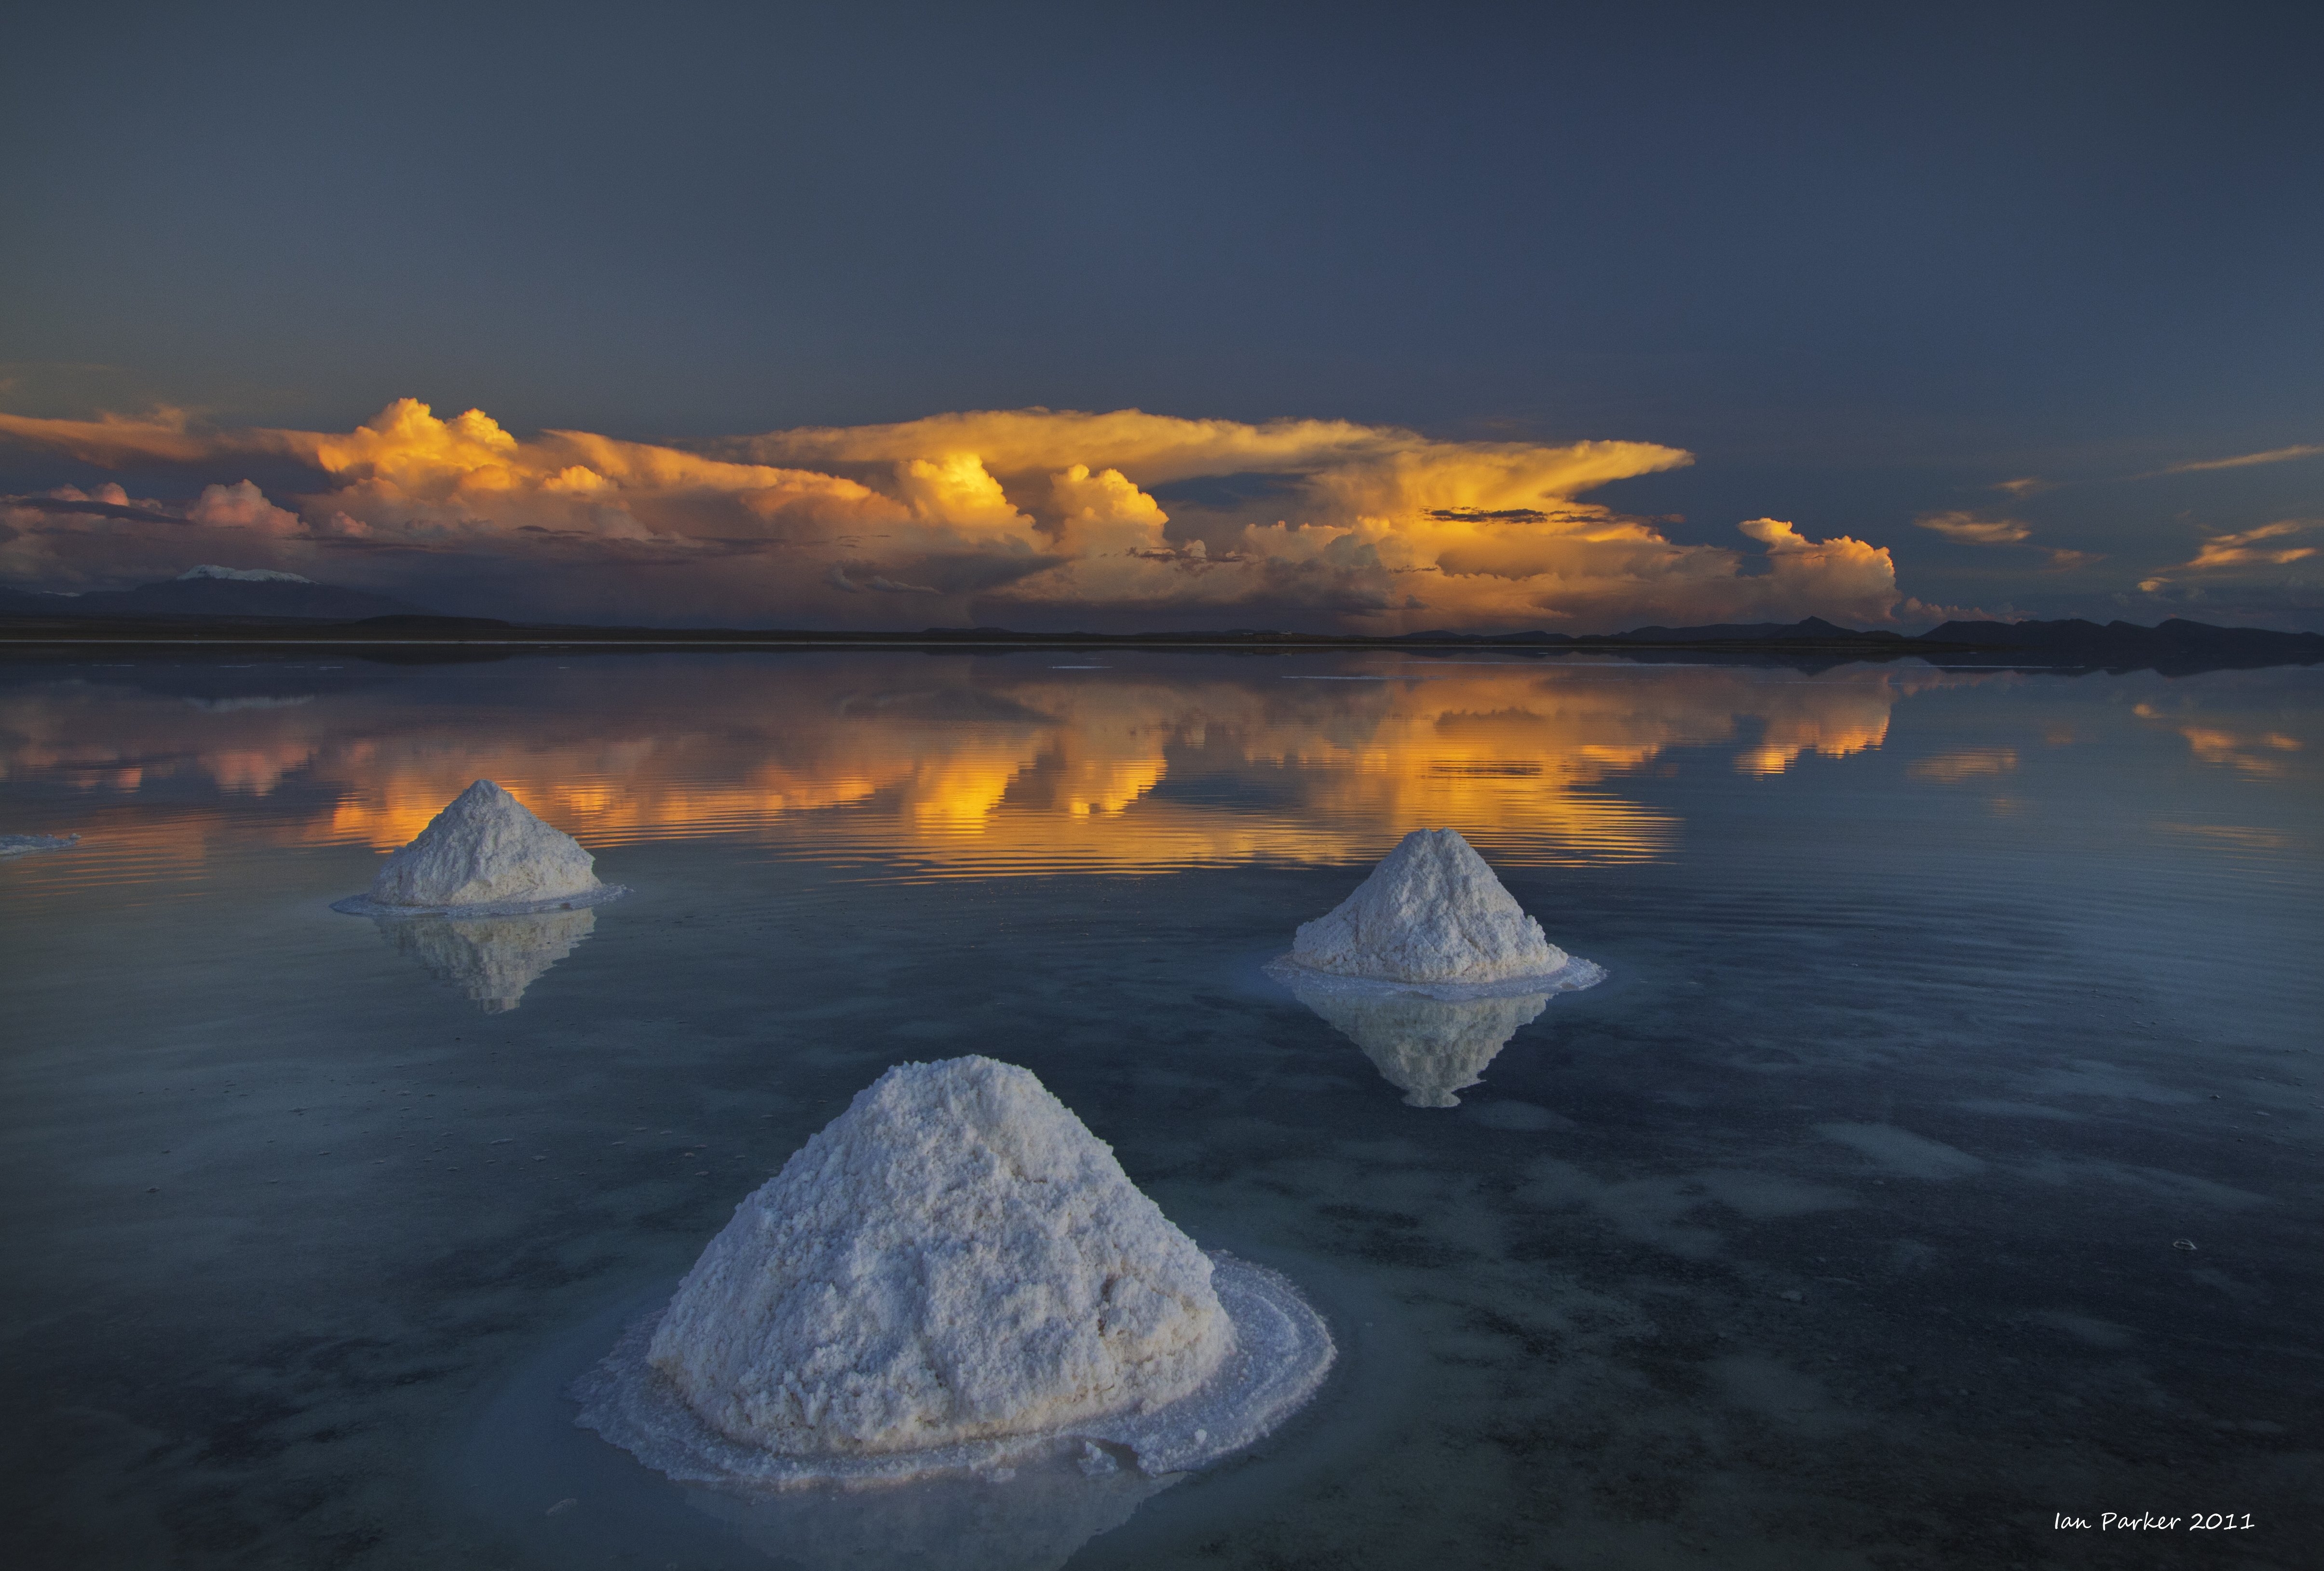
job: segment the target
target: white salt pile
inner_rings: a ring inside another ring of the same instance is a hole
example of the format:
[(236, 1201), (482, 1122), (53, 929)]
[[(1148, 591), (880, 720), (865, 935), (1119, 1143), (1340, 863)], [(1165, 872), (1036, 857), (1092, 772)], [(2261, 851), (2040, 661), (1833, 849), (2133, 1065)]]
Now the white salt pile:
[(78, 833), (63, 837), (35, 834), (0, 834), (0, 859), (42, 851), (67, 849), (77, 843), (80, 837)]
[(595, 919), (593, 909), (576, 910), (555, 910), (521, 916), (475, 918), (376, 918), (376, 925), (392, 948), (419, 960), (438, 979), (452, 986), (489, 1014), (514, 1009), (530, 985), (592, 933)]
[(335, 903), (336, 911), (369, 915), (509, 915), (603, 903), (627, 892), (622, 887), (601, 884), (594, 873), (594, 858), (570, 837), (540, 819), (495, 782), (479, 779), (443, 809), (413, 841), (390, 856), (367, 894)]
[(1538, 922), (1525, 913), (1460, 832), (1448, 829), (1409, 833), (1338, 908), (1297, 928), (1293, 951), (1270, 967), (1279, 976), (1305, 973), (1449, 997), (1511, 996), (1588, 986), (1604, 978), (1602, 970), (1548, 942)]
[(1284, 1278), (1230, 1257), (1205, 1255), (1131, 1183), (1111, 1152), (1027, 1070), (973, 1057), (892, 1068), (742, 1204), (659, 1314), (633, 1328), (612, 1356), (576, 1387), (584, 1423), (680, 1481), (769, 1485), (875, 1483), (1001, 1467), (1103, 1445), (1125, 1449), (1148, 1475), (1195, 1466), (1254, 1441), (1313, 1395), (1334, 1355), (1323, 1322)]
[(1285, 978), (1298, 999), (1359, 1046), (1386, 1079), (1404, 1092), (1406, 1106), (1449, 1108), (1459, 1104), (1458, 1091), (1480, 1083), (1483, 1071), (1518, 1029), (1538, 1016), (1549, 1001), (1545, 993), (1443, 1001), (1409, 992), (1368, 996), (1329, 986), (1317, 986), (1294, 975)]

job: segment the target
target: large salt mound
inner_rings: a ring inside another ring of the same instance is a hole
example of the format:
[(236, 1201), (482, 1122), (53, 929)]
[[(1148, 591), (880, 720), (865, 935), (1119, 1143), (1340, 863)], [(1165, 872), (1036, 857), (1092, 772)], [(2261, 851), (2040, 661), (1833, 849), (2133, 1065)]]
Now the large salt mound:
[(480, 778), (441, 811), (412, 841), (389, 856), (366, 895), (338, 902), (334, 909), (358, 914), (509, 914), (600, 903), (627, 891), (601, 883), (594, 873), (594, 857), (569, 836), (543, 822), (496, 783)]
[(1413, 1107), (1448, 1107), (1459, 1105), (1458, 1091), (1478, 1084), (1485, 1069), (1518, 1029), (1538, 1016), (1549, 1001), (1545, 993), (1446, 1001), (1405, 992), (1379, 997), (1290, 977), (1289, 985), (1298, 999), (1360, 1048), (1384, 1078), (1405, 1093), (1404, 1101)]
[(736, 1208), (658, 1318), (641, 1323), (601, 1367), (576, 1385), (585, 1423), (680, 1480), (732, 1484), (870, 1483), (993, 1466), (1065, 1443), (1125, 1446), (1149, 1474), (1196, 1465), (1254, 1440), (1311, 1395), (1333, 1358), (1329, 1332), (1285, 1280), (1240, 1262), (1205, 1255), (1130, 1182), (1110, 1150), (1025, 1069), (973, 1057), (891, 1069)]

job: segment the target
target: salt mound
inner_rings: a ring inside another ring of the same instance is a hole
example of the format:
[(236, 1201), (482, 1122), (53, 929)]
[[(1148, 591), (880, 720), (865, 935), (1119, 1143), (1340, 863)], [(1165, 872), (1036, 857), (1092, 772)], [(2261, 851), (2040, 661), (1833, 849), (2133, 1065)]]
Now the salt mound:
[(699, 1414), (727, 1437), (785, 1453), (896, 1451), (1033, 1429), (1174, 1401), (1203, 1383), (1231, 1347), (1233, 1334), (1211, 1285), (1212, 1263), (1131, 1184), (1112, 1155), (1029, 1071), (981, 1057), (891, 1069), (743, 1204), (686, 1278), (653, 1339), (650, 1358)]
[(390, 856), (366, 895), (337, 903), (334, 909), (358, 914), (407, 915), (430, 913), (474, 915), (507, 914), (600, 903), (627, 891), (600, 883), (593, 870), (594, 858), (570, 837), (538, 818), (512, 795), (490, 780), (477, 780), (439, 813), (412, 841)]
[(49, 850), (67, 849), (78, 842), (80, 837), (78, 833), (64, 837), (33, 834), (0, 834), (0, 859)]
[(1379, 997), (1288, 978), (1289, 986), (1298, 999), (1360, 1047), (1386, 1079), (1405, 1092), (1404, 1102), (1413, 1107), (1448, 1107), (1459, 1105), (1458, 1091), (1480, 1083), (1482, 1072), (1518, 1029), (1538, 1016), (1549, 1003), (1546, 993), (1446, 1001), (1406, 992)]
[(1547, 942), (1537, 921), (1526, 914), (1480, 856), (1455, 830), (1416, 831), (1406, 837), (1352, 894), (1332, 912), (1297, 928), (1293, 951), (1281, 962), (1326, 975), (1398, 984), (1451, 984), (1512, 992), (1536, 990), (1552, 977), (1572, 976), (1572, 966), (1589, 967)]
[(634, 1327), (613, 1356), (576, 1386), (583, 1422), (681, 1481), (771, 1484), (881, 1482), (991, 1466), (1069, 1443), (1125, 1446), (1148, 1474), (1198, 1465), (1254, 1440), (1311, 1396), (1333, 1358), (1329, 1332), (1286, 1281), (1243, 1263), (1205, 1255), (1131, 1183), (1111, 1152), (1027, 1070), (972, 1057), (892, 1068), (737, 1208), (659, 1317)]
[(514, 1009), (530, 986), (592, 933), (595, 913), (587, 907), (573, 911), (557, 910), (520, 916), (474, 918), (375, 918), (383, 936), (394, 949), (419, 960), (437, 978), (452, 986), (489, 1014)]

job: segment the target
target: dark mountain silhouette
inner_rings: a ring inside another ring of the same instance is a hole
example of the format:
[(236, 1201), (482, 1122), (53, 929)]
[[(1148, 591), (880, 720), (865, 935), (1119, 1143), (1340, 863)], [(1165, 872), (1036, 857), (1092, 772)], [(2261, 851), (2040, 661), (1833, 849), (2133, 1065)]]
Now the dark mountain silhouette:
[(281, 619), (336, 623), (381, 616), (432, 615), (425, 609), (385, 594), (317, 583), (286, 574), (262, 578), (226, 576), (222, 571), (197, 569), (183, 577), (117, 591), (102, 591), (67, 596), (0, 588), (0, 615), (84, 619), (210, 618)]
[(2216, 626), (2173, 617), (2150, 629), (2119, 620), (2102, 625), (2082, 619), (2009, 623), (1988, 621), (1948, 621), (1911, 643), (1924, 645), (1950, 645), (1988, 650), (2004, 650), (2106, 664), (2119, 658), (2140, 660), (2172, 659), (2238, 663), (2256, 659), (2297, 663), (2324, 659), (2324, 635)]
[(1019, 648), (1342, 648), (1605, 650), (1641, 662), (1702, 657), (1781, 662), (1807, 668), (1914, 656), (1951, 665), (2029, 666), (2077, 670), (2151, 668), (2165, 672), (2324, 662), (2324, 634), (2218, 627), (2175, 618), (2151, 629), (2123, 621), (1950, 621), (1916, 638), (1885, 629), (1854, 630), (1813, 616), (1796, 622), (1650, 626), (1609, 634), (1425, 631), (1388, 638), (1248, 629), (1140, 633), (1025, 633), (1001, 628), (928, 628), (919, 632), (541, 624), (439, 615), (381, 594), (308, 582), (287, 574), (236, 575), (228, 569), (197, 569), (177, 581), (71, 597), (0, 588), (0, 639), (18, 647), (56, 640), (194, 640), (222, 645), (294, 644), (305, 639), (408, 647), (397, 658), (436, 659), (456, 645), (500, 650), (548, 643), (576, 648), (799, 647), (952, 648), (999, 652)]

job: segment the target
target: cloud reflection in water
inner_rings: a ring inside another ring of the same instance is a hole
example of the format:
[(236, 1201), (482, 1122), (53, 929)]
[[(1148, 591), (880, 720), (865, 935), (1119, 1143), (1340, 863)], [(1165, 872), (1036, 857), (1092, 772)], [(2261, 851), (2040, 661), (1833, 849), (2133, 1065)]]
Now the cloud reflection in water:
[[(1370, 657), (1256, 660), (1183, 657), (1121, 658), (1109, 671), (1051, 670), (1045, 657), (641, 656), (410, 670), (362, 666), (296, 677), (311, 703), (198, 707), (139, 667), (0, 687), (0, 778), (37, 776), (80, 795), (91, 843), (76, 877), (199, 871), (208, 840), (225, 833), (295, 846), (401, 847), (473, 778), (500, 779), (599, 854), (635, 842), (724, 836), (889, 878), (1146, 872), (1264, 860), (1340, 865), (1373, 861), (1411, 828), (1456, 823), (1498, 866), (1573, 866), (1659, 860), (1678, 849), (1683, 823), (1669, 809), (1628, 799), (1622, 783), (1664, 767), (1678, 749), (1720, 749), (1747, 774), (1782, 772), (1806, 752), (1843, 758), (1881, 747), (1895, 703), (1915, 692), (1982, 679), (1913, 666), (1849, 667), (1809, 677), (1739, 668), (1567, 662), (1468, 666)], [(294, 675), (175, 669), (178, 684), (261, 681), (281, 696)], [(1317, 666), (1384, 681), (1286, 681)]]

